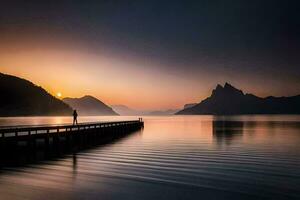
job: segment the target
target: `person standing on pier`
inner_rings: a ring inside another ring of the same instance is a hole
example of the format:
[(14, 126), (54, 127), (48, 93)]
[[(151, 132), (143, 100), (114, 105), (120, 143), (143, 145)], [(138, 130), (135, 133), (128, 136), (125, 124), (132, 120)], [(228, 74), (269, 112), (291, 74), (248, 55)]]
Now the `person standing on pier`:
[(78, 124), (77, 119), (77, 117), (78, 115), (76, 110), (74, 110), (73, 113), (73, 125), (77, 124), (76, 125)]

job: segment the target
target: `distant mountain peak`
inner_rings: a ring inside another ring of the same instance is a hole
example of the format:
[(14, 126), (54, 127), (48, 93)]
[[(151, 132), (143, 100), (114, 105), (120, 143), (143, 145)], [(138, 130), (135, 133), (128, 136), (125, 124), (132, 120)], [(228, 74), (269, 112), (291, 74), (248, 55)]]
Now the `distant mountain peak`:
[(216, 90), (222, 90), (223, 88), (223, 86), (219, 84), (218, 83), (215, 89)]
[(244, 93), (240, 90), (236, 88), (227, 82), (223, 85), (225, 86), (221, 86), (219, 83), (213, 91), (212, 94), (212, 96), (216, 97), (219, 96), (226, 97), (224, 96), (229, 96), (244, 95)]
[(224, 89), (228, 88), (232, 88), (236, 89), (236, 88), (227, 82), (224, 84)]
[(90, 95), (85, 95), (81, 98), (94, 98), (92, 99), (96, 98)]
[(82, 115), (118, 115), (115, 111), (111, 110), (113, 109), (107, 105), (100, 100), (90, 95), (86, 95), (80, 98), (64, 98), (63, 101), (68, 104), (74, 109), (78, 110), (79, 114)]
[(100, 100), (90, 95), (86, 95), (80, 98), (77, 99), (87, 100), (98, 101), (102, 102)]
[(244, 95), (243, 91), (236, 88), (230, 84), (226, 82), (224, 86), (224, 89), (228, 91), (234, 92), (239, 94)]
[(175, 114), (208, 114), (221, 115), (244, 114), (300, 114), (300, 95), (288, 97), (268, 97), (264, 98), (258, 97), (252, 94), (245, 94), (240, 90), (236, 88), (230, 84), (226, 82), (224, 86), (222, 86), (219, 83), (212, 92), (211, 96), (205, 99), (196, 105), (192, 107), (185, 108), (177, 113)]
[(144, 111), (136, 110), (125, 105), (119, 104), (117, 105), (113, 105), (111, 106), (115, 112), (116, 111), (119, 114), (125, 116), (132, 116), (141, 115), (145, 114)]
[(198, 104), (196, 103), (189, 103), (184, 105), (184, 109), (192, 107)]

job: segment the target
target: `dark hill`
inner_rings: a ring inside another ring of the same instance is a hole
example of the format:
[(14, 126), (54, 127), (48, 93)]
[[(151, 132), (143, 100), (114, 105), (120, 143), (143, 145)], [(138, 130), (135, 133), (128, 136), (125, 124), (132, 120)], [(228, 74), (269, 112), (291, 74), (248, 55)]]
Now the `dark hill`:
[(72, 108), (77, 110), (79, 115), (91, 116), (102, 115), (119, 115), (115, 112), (114, 112), (112, 108), (103, 103), (103, 102), (92, 96), (86, 95), (88, 96), (86, 96), (79, 98), (64, 98), (63, 101), (72, 107)]
[(223, 86), (219, 85), (213, 90), (211, 96), (194, 106), (189, 108), (183, 109), (175, 114), (188, 115), (206, 114), (221, 115), (246, 114), (300, 114), (300, 95), (288, 97), (269, 97), (263, 98), (250, 94), (245, 94), (231, 85), (227, 83)]
[(59, 115), (72, 115), (72, 109), (62, 101), (56, 98), (50, 94), (45, 90), (24, 79), (13, 76), (0, 73), (0, 92), (1, 96), (0, 101), (0, 116), (36, 116)]
[(189, 103), (184, 105), (184, 109), (192, 107), (198, 104), (196, 103)]

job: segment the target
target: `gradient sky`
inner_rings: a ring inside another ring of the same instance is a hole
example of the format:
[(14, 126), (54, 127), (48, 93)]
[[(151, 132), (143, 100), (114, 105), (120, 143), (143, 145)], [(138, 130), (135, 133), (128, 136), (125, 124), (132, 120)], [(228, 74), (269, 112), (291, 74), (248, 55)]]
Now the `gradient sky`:
[(43, 87), (53, 94), (61, 92), (63, 96), (78, 97), (89, 94), (99, 98), (108, 104), (122, 104), (139, 109), (156, 109), (179, 108), (186, 103), (197, 102), (208, 96), (217, 83), (229, 82), (246, 92), (264, 96), (272, 95), (279, 96), (300, 94), (300, 25), (299, 2), (290, 0), (250, 0), (234, 0), (162, 1), (139, 1), (112, 0), (108, 1), (17, 1), (11, 0), (1, 2), (0, 13), (0, 72), (23, 77)]

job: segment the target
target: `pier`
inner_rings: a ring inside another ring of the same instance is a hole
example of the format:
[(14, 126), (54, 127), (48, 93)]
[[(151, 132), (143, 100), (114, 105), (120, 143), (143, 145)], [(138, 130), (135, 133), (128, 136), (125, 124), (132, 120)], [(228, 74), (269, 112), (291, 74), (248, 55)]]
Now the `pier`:
[(26, 126), (6, 127), (0, 128), (0, 158), (3, 163), (16, 161), (16, 157), (19, 160), (30, 159), (35, 160), (37, 153), (42, 154), (43, 158), (45, 158), (62, 155), (64, 153), (73, 153), (85, 148), (105, 143), (125, 136), (135, 131), (142, 129), (144, 125), (143, 119), (138, 120), (128, 121), (102, 122), (88, 123), (83, 123), (76, 125), (55, 125), (33, 126)]

